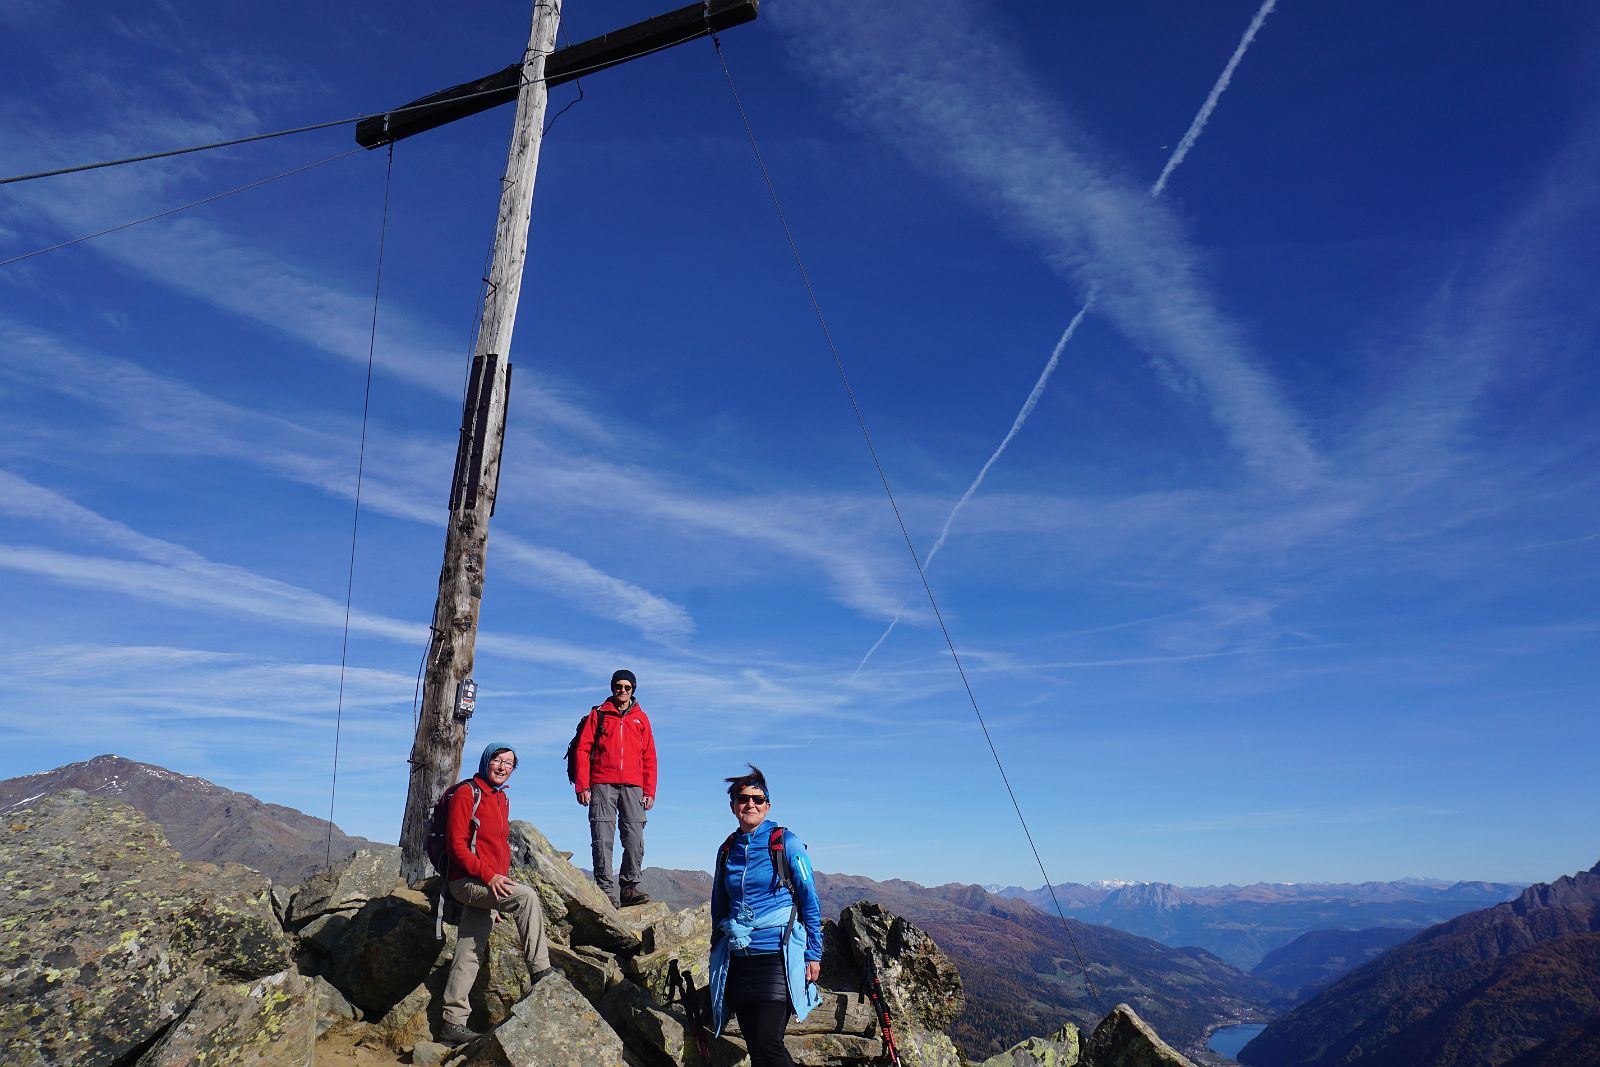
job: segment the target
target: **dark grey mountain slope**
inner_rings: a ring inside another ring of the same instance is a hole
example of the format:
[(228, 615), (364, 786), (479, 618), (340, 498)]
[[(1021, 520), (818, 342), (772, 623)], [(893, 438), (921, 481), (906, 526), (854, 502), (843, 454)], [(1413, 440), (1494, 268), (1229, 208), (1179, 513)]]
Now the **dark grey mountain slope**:
[(1292, 1004), (1302, 1002), (1352, 969), (1411, 939), (1419, 932), (1413, 928), (1381, 927), (1367, 930), (1324, 930), (1307, 933), (1286, 945), (1269, 953), (1250, 973), (1278, 988)]
[[(0, 815), (39, 797), (69, 788), (117, 799), (133, 806), (160, 824), (173, 847), (186, 859), (218, 863), (235, 862), (258, 870), (280, 884), (295, 885), (324, 863), (328, 847), (327, 821), (192, 777), (112, 755), (102, 755), (47, 772), (0, 781)], [(372, 842), (333, 829), (332, 858), (341, 859)]]
[(1564, 1034), (1600, 1011), (1600, 866), (1592, 870), (1531, 887), (1514, 901), (1464, 915), (1432, 928), (1349, 973), (1315, 997), (1275, 1021), (1239, 1054), (1240, 1061), (1260, 1067), (1380, 1067), (1391, 1064), (1436, 1067), (1494, 1067)]

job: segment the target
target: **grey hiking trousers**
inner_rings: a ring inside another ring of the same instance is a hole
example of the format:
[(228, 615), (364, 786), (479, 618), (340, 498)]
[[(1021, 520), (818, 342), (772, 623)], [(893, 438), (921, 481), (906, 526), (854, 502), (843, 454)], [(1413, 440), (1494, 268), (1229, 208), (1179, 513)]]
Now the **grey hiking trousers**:
[[(618, 880), (622, 889), (631, 893), (636, 890), (641, 877), (644, 855), (644, 828), (647, 820), (641, 785), (591, 784), (589, 810), (594, 881), (615, 904), (619, 899)], [(613, 879), (613, 844), (619, 827), (623, 849), (621, 868), (617, 878)]]

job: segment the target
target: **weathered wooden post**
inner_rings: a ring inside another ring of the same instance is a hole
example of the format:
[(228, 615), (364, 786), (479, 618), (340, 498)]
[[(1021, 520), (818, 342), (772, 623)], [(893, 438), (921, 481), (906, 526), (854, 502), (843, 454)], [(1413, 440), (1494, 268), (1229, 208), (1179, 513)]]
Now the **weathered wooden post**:
[(429, 873), (424, 848), (430, 808), (458, 776), (471, 708), (462, 708), (462, 687), (472, 676), (478, 618), (484, 584), (488, 529), (498, 487), (510, 373), (509, 354), (521, 283), (548, 88), (757, 18), (759, 0), (703, 0), (557, 51), (554, 47), (562, 0), (537, 0), (532, 30), (522, 62), (477, 80), (434, 93), (395, 110), (362, 120), (356, 127), (356, 143), (373, 149), (515, 99), (517, 108), (500, 203), (493, 256), (465, 404), (450, 497), (451, 513), (425, 671), (422, 709), (410, 757), (409, 785), (400, 838), (403, 877), (414, 883)]
[(512, 338), (521, 286), (534, 187), (548, 93), (544, 75), (546, 57), (554, 50), (562, 0), (536, 0), (499, 207), (493, 253), (463, 417), (450, 501), (451, 511), (432, 627), (419, 724), (410, 758), (409, 786), (400, 839), (403, 878), (414, 882), (429, 873), (424, 844), (431, 806), (458, 775), (466, 734), (466, 717), (457, 714), (459, 687), (471, 677), (485, 570), (489, 522), (494, 509), (504, 436)]

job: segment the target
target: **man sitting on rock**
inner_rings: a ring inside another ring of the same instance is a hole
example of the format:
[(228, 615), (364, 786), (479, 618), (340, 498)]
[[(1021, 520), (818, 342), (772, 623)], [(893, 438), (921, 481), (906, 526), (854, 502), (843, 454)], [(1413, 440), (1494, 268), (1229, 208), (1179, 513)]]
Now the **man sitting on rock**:
[(524, 957), (534, 984), (551, 972), (540, 896), (532, 887), (510, 880), (509, 803), (503, 790), (516, 765), (516, 754), (508, 744), (492, 743), (483, 749), (477, 774), (451, 795), (448, 813), (448, 891), (462, 906), (455, 953), (445, 988), (440, 1041), (456, 1045), (482, 1036), (467, 1026), (470, 1011), (468, 999), (487, 948), (497, 912), (515, 919)]

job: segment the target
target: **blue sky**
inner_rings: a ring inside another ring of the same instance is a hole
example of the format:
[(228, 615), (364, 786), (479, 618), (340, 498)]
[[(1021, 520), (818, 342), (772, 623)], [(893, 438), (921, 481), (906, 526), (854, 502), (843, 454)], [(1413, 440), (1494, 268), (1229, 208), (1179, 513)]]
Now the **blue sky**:
[[(1023, 4), (766, 0), (760, 21), (724, 34), (725, 51), (881, 458), (1053, 881), (1132, 878), (1191, 883), (1403, 877), (1545, 880), (1595, 862), (1600, 539), (1596, 265), (1600, 239), (1600, 22), (1586, 4)], [(583, 857), (587, 831), (560, 768), (566, 737), (618, 665), (634, 668), (661, 742), (662, 793), (648, 833), (648, 863), (704, 869), (729, 822), (720, 780), (753, 759), (820, 869), (931, 882), (1041, 882), (937, 629), (796, 272), (712, 47), (695, 43), (557, 89), (538, 182), (501, 493), (491, 537), (469, 752), (497, 738), (520, 748), (513, 809)], [(386, 159), (364, 152), (165, 219), (0, 268), (0, 777), (116, 751), (315, 813), (327, 813), (351, 520)], [(515, 61), (530, 12), (516, 5), (113, 5), (24, 0), (0, 7), (2, 170), (18, 173), (378, 111)], [(394, 152), (334, 815), (346, 830), (393, 841), (403, 803), (415, 676), (435, 592), (462, 383), (511, 115), (503, 108), (402, 143)], [(163, 210), (346, 151), (348, 128), (0, 189), (0, 260)], [(663, 10), (642, 1), (571, 2), (564, 37), (579, 41)]]

